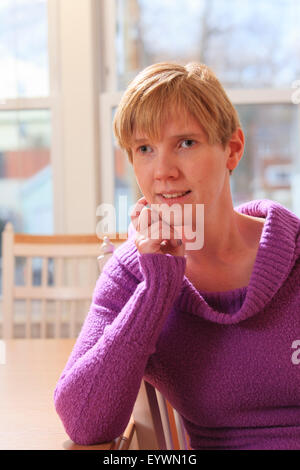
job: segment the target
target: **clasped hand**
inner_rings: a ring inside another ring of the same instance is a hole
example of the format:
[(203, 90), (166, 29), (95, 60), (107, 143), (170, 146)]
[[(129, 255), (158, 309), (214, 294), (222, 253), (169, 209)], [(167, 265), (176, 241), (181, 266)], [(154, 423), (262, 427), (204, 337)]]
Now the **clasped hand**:
[(131, 220), (136, 231), (135, 245), (140, 253), (157, 253), (166, 254), (168, 253), (175, 256), (184, 256), (185, 250), (185, 246), (174, 226), (174, 225), (168, 223), (164, 220), (162, 211), (158, 211), (151, 207), (146, 207), (148, 203), (145, 197), (141, 197), (137, 202), (131, 214)]

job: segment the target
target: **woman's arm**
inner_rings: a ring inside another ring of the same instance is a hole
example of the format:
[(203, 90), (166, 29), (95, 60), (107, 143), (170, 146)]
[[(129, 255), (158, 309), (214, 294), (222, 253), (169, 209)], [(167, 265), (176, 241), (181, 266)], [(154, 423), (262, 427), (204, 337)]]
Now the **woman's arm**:
[(70, 438), (76, 443), (85, 445), (98, 443), (112, 440), (123, 432), (129, 420), (149, 356), (155, 351), (155, 345), (172, 306), (180, 290), (185, 268), (185, 258), (170, 255), (154, 254), (139, 254), (139, 265), (144, 279), (140, 283), (115, 256), (109, 260), (96, 284), (91, 307), (75, 346), (55, 389), (55, 407)]

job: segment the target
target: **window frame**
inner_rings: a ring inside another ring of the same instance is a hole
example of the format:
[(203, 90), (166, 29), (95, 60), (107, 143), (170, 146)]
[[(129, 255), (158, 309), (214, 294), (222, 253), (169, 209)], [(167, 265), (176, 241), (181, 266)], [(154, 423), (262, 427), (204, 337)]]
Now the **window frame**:
[(58, 231), (61, 226), (61, 220), (63, 215), (60, 210), (63, 193), (62, 189), (63, 185), (61, 156), (61, 141), (60, 130), (61, 126), (60, 117), (60, 105), (58, 97), (59, 77), (60, 70), (59, 69), (58, 52), (59, 48), (58, 39), (58, 0), (47, 0), (48, 28), (48, 52), (49, 95), (41, 97), (29, 97), (2, 99), (0, 101), (0, 111), (46, 110), (50, 112), (51, 139), (50, 152), (50, 158), (53, 176), (52, 180), (53, 192), (53, 219), (54, 231)]

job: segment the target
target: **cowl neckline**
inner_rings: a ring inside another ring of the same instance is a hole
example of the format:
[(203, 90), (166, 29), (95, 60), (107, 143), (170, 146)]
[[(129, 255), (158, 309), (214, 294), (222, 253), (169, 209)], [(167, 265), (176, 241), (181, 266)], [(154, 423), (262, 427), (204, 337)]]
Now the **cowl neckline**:
[[(238, 206), (234, 209), (243, 214), (266, 218), (263, 228), (255, 261), (248, 286), (243, 287), (223, 292), (202, 292), (196, 289), (188, 278), (184, 275), (181, 292), (176, 301), (176, 305), (182, 310), (192, 313), (212, 322), (226, 324), (234, 324), (253, 316), (264, 309), (282, 285), (287, 278), (299, 254), (296, 248), (299, 241), (299, 230), (300, 220), (290, 211), (278, 203), (267, 199), (255, 200)], [(220, 306), (224, 309), (220, 311)]]
[[(235, 211), (251, 216), (264, 218), (265, 220), (253, 268), (248, 286), (227, 291), (213, 292), (206, 292), (196, 289), (186, 276), (183, 277), (182, 286), (173, 306), (181, 311), (193, 314), (213, 322), (221, 324), (234, 324), (251, 317), (262, 311), (275, 295), (288, 277), (298, 257), (300, 258), (300, 219), (293, 213), (279, 203), (268, 199), (262, 199), (248, 202), (235, 207)], [(130, 223), (128, 230), (128, 241), (116, 250), (119, 258), (139, 281), (143, 279), (138, 260), (138, 254), (133, 237), (135, 231)]]

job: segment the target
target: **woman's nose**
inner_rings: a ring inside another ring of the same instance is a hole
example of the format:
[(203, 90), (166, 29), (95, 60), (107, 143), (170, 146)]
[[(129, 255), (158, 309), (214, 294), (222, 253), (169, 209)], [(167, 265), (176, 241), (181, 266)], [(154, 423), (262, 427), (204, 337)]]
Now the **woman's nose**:
[(172, 152), (163, 151), (158, 154), (156, 159), (155, 160), (155, 164), (154, 175), (156, 179), (165, 179), (170, 177), (174, 178), (178, 176), (179, 172), (178, 166), (177, 165), (176, 158), (172, 153)]

